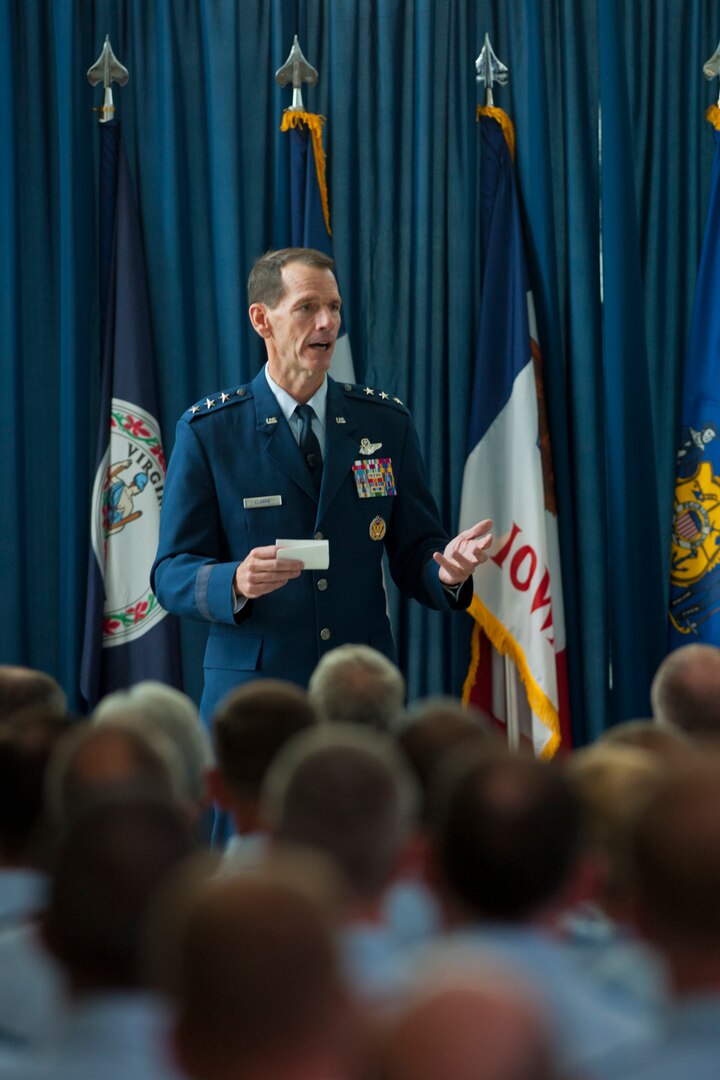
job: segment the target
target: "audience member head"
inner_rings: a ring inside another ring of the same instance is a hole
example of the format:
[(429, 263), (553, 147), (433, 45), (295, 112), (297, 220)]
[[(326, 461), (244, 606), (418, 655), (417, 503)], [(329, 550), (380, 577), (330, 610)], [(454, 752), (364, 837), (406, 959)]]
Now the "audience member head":
[(279, 754), (269, 772), (263, 796), (263, 812), (274, 840), (315, 849), (333, 860), (347, 884), (350, 904), (378, 901), (396, 868), (414, 826), (417, 809), (417, 789), (402, 756), (388, 735), (353, 725), (322, 725), (295, 738)]
[(548, 1025), (539, 1007), (526, 990), (500, 972), (472, 976), (448, 973), (427, 982), (405, 1001), (390, 1018), (379, 1071), (381, 1080), (500, 1080), (552, 1080), (560, 1075), (555, 1068)]
[(178, 1011), (176, 1051), (184, 1070), (196, 1080), (229, 1080), (238, 1076), (283, 1078), (317, 1076), (344, 1076), (343, 1058), (348, 1049), (351, 1009), (335, 953), (334, 920), (325, 905), (293, 879), (259, 871), (250, 875), (210, 880), (191, 897), (181, 921), (174, 965), (174, 994)]
[(146, 734), (157, 733), (175, 745), (182, 766), (180, 796), (196, 817), (207, 805), (207, 773), (213, 761), (209, 737), (199, 718), (197, 707), (187, 695), (158, 681), (147, 680), (136, 684), (128, 690), (116, 692), (105, 697), (92, 714), (92, 723), (99, 724), (125, 725)]
[(449, 757), (440, 771), (432, 798), (431, 817), (431, 841), (438, 888), (445, 904), (447, 917), (455, 922), (487, 919), (514, 922), (537, 922), (557, 915), (564, 904), (569, 903), (583, 841), (582, 804), (570, 783), (557, 766), (501, 751), (469, 753), (463, 746)]
[(305, 691), (293, 683), (268, 678), (240, 686), (225, 697), (214, 716), (212, 726), (217, 768), (212, 772), (211, 783), (215, 799), (223, 808), (234, 813), (239, 833), (255, 831), (259, 828), (258, 811), (261, 789), (270, 765), (282, 747), (295, 735), (315, 725), (317, 714)]
[(55, 708), (45, 706), (25, 707), (0, 724), (0, 866), (35, 866), (41, 858), (43, 842), (42, 831), (45, 775), (55, 744), (66, 729), (67, 722), (59, 718)]
[(679, 728), (663, 727), (651, 719), (634, 719), (614, 725), (603, 732), (598, 741), (601, 745), (615, 745), (636, 748), (652, 754), (669, 764), (692, 747), (691, 741)]
[(383, 654), (367, 645), (347, 644), (332, 650), (322, 657), (309, 681), (308, 692), (318, 711), (321, 720), (336, 721), (358, 724), (385, 731), (389, 730), (402, 714), (405, 696), (405, 681), (399, 669)]
[(180, 788), (180, 763), (176, 749), (170, 741), (158, 734), (152, 735), (108, 722), (98, 726), (83, 723), (65, 735), (58, 744), (49, 765), (46, 780), (46, 806), (54, 825), (62, 827), (93, 803), (119, 793), (140, 792), (176, 799)]
[(656, 789), (666, 770), (663, 759), (653, 752), (619, 742), (601, 741), (572, 753), (565, 763), (566, 773), (585, 805), (588, 846), (601, 863), (601, 882), (595, 898), (608, 914), (624, 921), (628, 915), (634, 892), (635, 877), (633, 854), (633, 834), (640, 814)]
[(471, 747), (481, 744), (497, 746), (496, 733), (487, 717), (480, 711), (471, 706), (467, 707), (451, 697), (433, 697), (415, 704), (407, 712), (396, 734), (396, 741), (407, 758), (419, 783), (422, 794), (422, 818), (426, 823), (428, 819), (428, 800), (432, 782), (441, 761), (448, 752), (460, 745)]
[(720, 648), (712, 645), (696, 643), (684, 646), (673, 651), (665, 658), (658, 668), (651, 687), (651, 700), (654, 719), (663, 727), (679, 729), (692, 738), (715, 738), (720, 736)]
[(33, 706), (43, 706), (57, 713), (59, 717), (65, 717), (67, 710), (67, 701), (65, 693), (55, 679), (46, 673), (25, 667), (9, 665), (0, 665), (0, 724), (14, 713), (22, 709)]
[(720, 756), (713, 752), (691, 767), (679, 768), (664, 778), (642, 813), (635, 832), (635, 851), (639, 921), (642, 932), (667, 955), (676, 989), (712, 987), (715, 993), (720, 987)]
[(107, 989), (135, 989), (143, 985), (145, 939), (144, 925), (151, 900), (168, 873), (192, 851), (188, 822), (178, 806), (155, 798), (137, 796), (129, 799), (105, 801), (94, 805), (69, 825), (58, 851), (44, 931), (49, 948), (63, 966), (76, 993), (85, 993)]

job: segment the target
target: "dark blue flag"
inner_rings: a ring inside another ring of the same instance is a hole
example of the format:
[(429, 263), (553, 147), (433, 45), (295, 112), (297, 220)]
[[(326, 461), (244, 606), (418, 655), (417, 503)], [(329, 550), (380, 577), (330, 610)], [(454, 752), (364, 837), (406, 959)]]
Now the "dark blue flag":
[(706, 116), (714, 127), (715, 148), (708, 215), (698, 276), (685, 370), (681, 422), (677, 460), (670, 577), (669, 644), (670, 649), (692, 642), (704, 642), (720, 646), (720, 306), (717, 301), (720, 296), (720, 109), (712, 105)]
[(178, 623), (161, 608), (149, 586), (149, 573), (157, 544), (160, 509), (166, 469), (159, 425), (145, 264), (137, 206), (118, 121), (100, 124), (101, 156), (100, 195), (100, 297), (103, 350), (99, 430), (91, 513), (91, 538), (84, 646), (80, 681), (81, 691), (90, 709), (107, 693), (151, 677), (178, 687), (182, 684)]
[[(333, 257), (333, 253), (322, 133), (323, 117), (301, 110), (287, 109), (283, 115), (281, 130), (289, 133), (290, 149), (291, 246), (313, 248)], [(349, 339), (345, 329), (341, 327), (331, 362), (330, 374), (339, 381), (355, 383), (354, 368)]]

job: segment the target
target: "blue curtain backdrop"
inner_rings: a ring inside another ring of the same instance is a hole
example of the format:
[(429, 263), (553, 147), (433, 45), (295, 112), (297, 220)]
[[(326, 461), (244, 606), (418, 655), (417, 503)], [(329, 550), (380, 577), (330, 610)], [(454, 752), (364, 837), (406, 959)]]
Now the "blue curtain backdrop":
[[(486, 29), (511, 72), (510, 84), (495, 95), (517, 126), (517, 164), (540, 331), (558, 487), (574, 727), (578, 741), (590, 740), (611, 722), (648, 712), (648, 683), (664, 651), (676, 411), (710, 176), (712, 140), (702, 112), (718, 93), (700, 74), (720, 35), (718, 6), (706, 0), (154, 0), (0, 0), (0, 396), (4, 502), (0, 535), (0, 662), (26, 663), (54, 673), (77, 701), (88, 538), (88, 515), (99, 384), (97, 245), (97, 92), (84, 79), (108, 32), (131, 82), (116, 94), (144, 229), (165, 445), (171, 450), (176, 417), (210, 390), (251, 378), (263, 356), (246, 318), (245, 279), (256, 254), (287, 241), (289, 221), (287, 142), (278, 131), (290, 95), (273, 81), (296, 32), (321, 81), (305, 93), (306, 106), (327, 116), (326, 143), (334, 242), (358, 377), (400, 395), (414, 414), (434, 491), (449, 529), (457, 523), (481, 275), (478, 263), (478, 144), (474, 63)], [(471, 620), (424, 611), (392, 597), (396, 633), (412, 696), (461, 689), (467, 663)], [(204, 627), (184, 626), (186, 685), (199, 693)]]

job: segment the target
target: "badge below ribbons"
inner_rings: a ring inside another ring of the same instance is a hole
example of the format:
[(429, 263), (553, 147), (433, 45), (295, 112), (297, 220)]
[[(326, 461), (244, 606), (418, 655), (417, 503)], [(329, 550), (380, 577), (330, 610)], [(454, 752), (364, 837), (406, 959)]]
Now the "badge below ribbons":
[(356, 460), (352, 467), (357, 490), (360, 498), (366, 498), (396, 495), (396, 489), (391, 458), (369, 458), (365, 460)]

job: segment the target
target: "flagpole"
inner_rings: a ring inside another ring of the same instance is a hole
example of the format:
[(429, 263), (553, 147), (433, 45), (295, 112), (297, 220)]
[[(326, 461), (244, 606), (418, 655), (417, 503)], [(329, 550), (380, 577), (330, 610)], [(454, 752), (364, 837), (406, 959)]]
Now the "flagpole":
[(160, 429), (148, 283), (140, 214), (113, 99), (112, 84), (126, 85), (129, 71), (115, 57), (108, 36), (99, 57), (86, 74), (90, 84), (104, 86), (104, 103), (99, 109), (99, 192), (98, 201), (101, 367), (95, 472), (90, 511), (90, 543), (85, 627), (80, 682), (85, 704), (90, 711), (105, 694), (151, 678), (179, 687), (183, 684), (178, 622), (161, 608), (148, 582), (158, 539), (160, 511), (165, 475), (165, 462)]
[[(485, 106), (492, 108), (494, 104), (493, 86), (496, 82), (503, 87), (509, 80), (509, 68), (499, 60), (493, 49), (488, 33), (486, 31), (482, 48), (475, 62), (476, 81), (485, 85)], [(507, 654), (503, 658), (507, 744), (510, 751), (518, 751), (520, 742), (518, 694), (517, 693), (517, 676), (514, 662)]]

